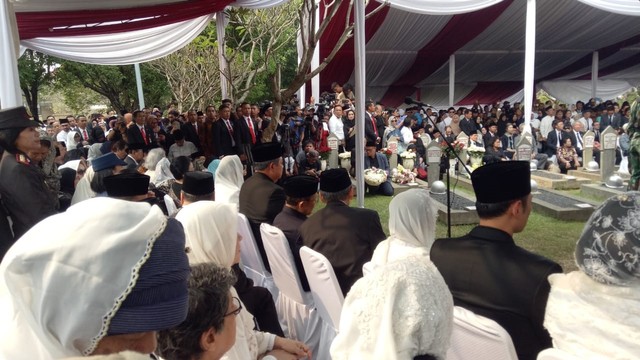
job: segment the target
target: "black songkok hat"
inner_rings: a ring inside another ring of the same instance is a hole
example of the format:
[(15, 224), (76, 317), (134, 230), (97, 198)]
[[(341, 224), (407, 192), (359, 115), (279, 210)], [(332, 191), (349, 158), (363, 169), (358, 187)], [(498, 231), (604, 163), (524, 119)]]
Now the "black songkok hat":
[(185, 173), (183, 183), (182, 191), (185, 193), (196, 196), (205, 195), (210, 194), (214, 192), (214, 185), (213, 174), (209, 172), (199, 171), (194, 171)]
[(365, 147), (375, 147), (378, 145), (373, 141), (369, 141), (371, 140), (367, 141)]
[(0, 110), (0, 129), (23, 128), (34, 127), (38, 127), (40, 122), (32, 121), (24, 106), (19, 107), (9, 108)]
[(300, 175), (294, 176), (288, 178), (283, 181), (283, 185), (286, 196), (292, 198), (305, 198), (310, 196), (314, 194), (318, 191), (318, 181), (315, 177), (306, 175)]
[(136, 172), (124, 173), (115, 175), (111, 175), (104, 178), (104, 183), (108, 196), (113, 197), (124, 197), (140, 195), (144, 195), (148, 193), (150, 177)]
[(274, 160), (282, 156), (282, 149), (279, 143), (273, 142), (257, 145), (252, 149), (252, 153), (254, 162), (264, 162)]
[[(508, 161), (506, 162), (499, 162), (485, 165), (472, 172), (471, 177), (472, 182), (477, 201), (481, 203), (491, 204), (504, 202), (521, 198), (531, 193), (530, 170), (529, 162), (525, 161)], [(505, 186), (501, 179), (509, 179), (509, 186)]]
[(327, 170), (321, 173), (320, 178), (320, 190), (325, 192), (332, 193), (339, 192), (346, 189), (352, 185), (351, 180), (348, 173), (346, 169), (342, 168), (334, 169)]

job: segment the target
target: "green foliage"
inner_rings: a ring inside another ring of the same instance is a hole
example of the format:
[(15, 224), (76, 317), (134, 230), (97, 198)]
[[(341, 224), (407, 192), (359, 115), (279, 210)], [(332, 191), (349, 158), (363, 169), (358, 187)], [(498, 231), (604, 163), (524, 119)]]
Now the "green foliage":
[(18, 60), (18, 67), (20, 83), (20, 87), (26, 100), (32, 114), (35, 119), (39, 119), (38, 106), (38, 97), (41, 87), (48, 85), (53, 80), (52, 69), (54, 65), (53, 58), (47, 55), (36, 52), (28, 48), (23, 55)]
[[(112, 66), (87, 64), (58, 59), (60, 66), (56, 71), (56, 87), (70, 97), (66, 102), (73, 108), (85, 108), (91, 104), (87, 102), (91, 97), (82, 99), (82, 92), (72, 88), (80, 86), (88, 89), (102, 96), (108, 100), (112, 108), (117, 111), (131, 111), (138, 108), (137, 93), (134, 65)], [(168, 92), (168, 86), (165, 78), (155, 70), (142, 63), (141, 74), (146, 104), (166, 106), (170, 99)], [(67, 85), (73, 89), (66, 90)]]

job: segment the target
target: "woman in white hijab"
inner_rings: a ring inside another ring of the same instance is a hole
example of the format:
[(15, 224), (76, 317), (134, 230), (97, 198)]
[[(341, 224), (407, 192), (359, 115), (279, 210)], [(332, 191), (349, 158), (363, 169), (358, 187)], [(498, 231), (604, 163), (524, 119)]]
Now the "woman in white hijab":
[(166, 158), (164, 149), (160, 148), (154, 148), (149, 151), (144, 161), (144, 165), (143, 165), (146, 170), (145, 175), (150, 176), (150, 182), (155, 184), (156, 178), (156, 172), (157, 164), (164, 158)]
[(347, 295), (342, 309), (338, 334), (331, 346), (331, 359), (336, 360), (360, 359), (375, 360), (385, 360), (444, 359), (448, 349), (452, 330), (453, 312), (453, 299), (443, 279), (432, 264), (420, 256), (409, 256), (400, 261), (391, 262), (378, 268), (355, 283)]
[(151, 181), (157, 186), (163, 182), (170, 180), (174, 180), (175, 178), (170, 169), (170, 162), (166, 156), (159, 160), (155, 167), (155, 179)]
[(91, 182), (95, 174), (93, 167), (88, 167), (85, 172), (84, 175), (77, 185), (71, 202), (71, 206), (85, 200), (96, 197), (96, 193), (91, 189)]
[(431, 263), (429, 257), (430, 249), (435, 240), (435, 236), (437, 213), (435, 202), (429, 195), (428, 191), (421, 189), (411, 189), (395, 196), (389, 204), (389, 227), (390, 237), (378, 244), (370, 261), (362, 267), (365, 274), (389, 262), (402, 259), (408, 256), (423, 256), (427, 262)]
[(58, 359), (76, 356), (101, 355), (128, 350), (149, 354), (156, 348), (155, 332), (177, 326), (185, 319), (188, 307), (187, 280), (190, 270), (184, 247), (184, 232), (176, 220), (166, 218), (157, 206), (107, 198), (94, 198), (71, 207), (65, 212), (47, 218), (34, 226), (14, 244), (4, 257), (0, 266), (0, 359)]
[(225, 156), (220, 162), (217, 168), (215, 176), (215, 201), (225, 203), (235, 204), (237, 209), (239, 205), (239, 195), (240, 189), (244, 181), (243, 174), (243, 167), (239, 157), (236, 154), (231, 156)]
[[(183, 224), (186, 236), (187, 254), (191, 265), (209, 262), (222, 266), (230, 268), (240, 260), (240, 239), (237, 233), (237, 211), (234, 205), (210, 201), (200, 201), (183, 207), (175, 218)], [(268, 333), (253, 330), (254, 326), (253, 316), (249, 313), (243, 304), (243, 308), (236, 320), (236, 341), (233, 347), (225, 355), (222, 359), (237, 360), (256, 360), (267, 354), (279, 359), (304, 358), (310, 350), (304, 344)], [(237, 291), (233, 287), (231, 291), (234, 297), (238, 297)]]

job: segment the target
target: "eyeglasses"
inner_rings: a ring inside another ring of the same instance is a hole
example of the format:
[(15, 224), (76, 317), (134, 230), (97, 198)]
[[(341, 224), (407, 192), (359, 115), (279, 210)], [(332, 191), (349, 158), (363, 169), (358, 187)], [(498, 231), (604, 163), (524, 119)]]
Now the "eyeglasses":
[(237, 307), (236, 309), (224, 315), (224, 317), (231, 316), (231, 315), (238, 316), (242, 309), (243, 309), (241, 301), (236, 297), (231, 298), (233, 299), (234, 303), (236, 303)]

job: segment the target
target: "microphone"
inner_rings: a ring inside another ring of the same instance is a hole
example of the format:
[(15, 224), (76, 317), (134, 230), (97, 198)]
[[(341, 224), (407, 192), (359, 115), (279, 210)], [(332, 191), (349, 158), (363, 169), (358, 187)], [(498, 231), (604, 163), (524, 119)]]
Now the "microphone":
[(414, 100), (409, 97), (405, 97), (405, 101), (404, 99), (405, 104), (409, 105), (413, 104), (418, 105), (424, 107), (434, 107), (429, 104), (417, 101)]

